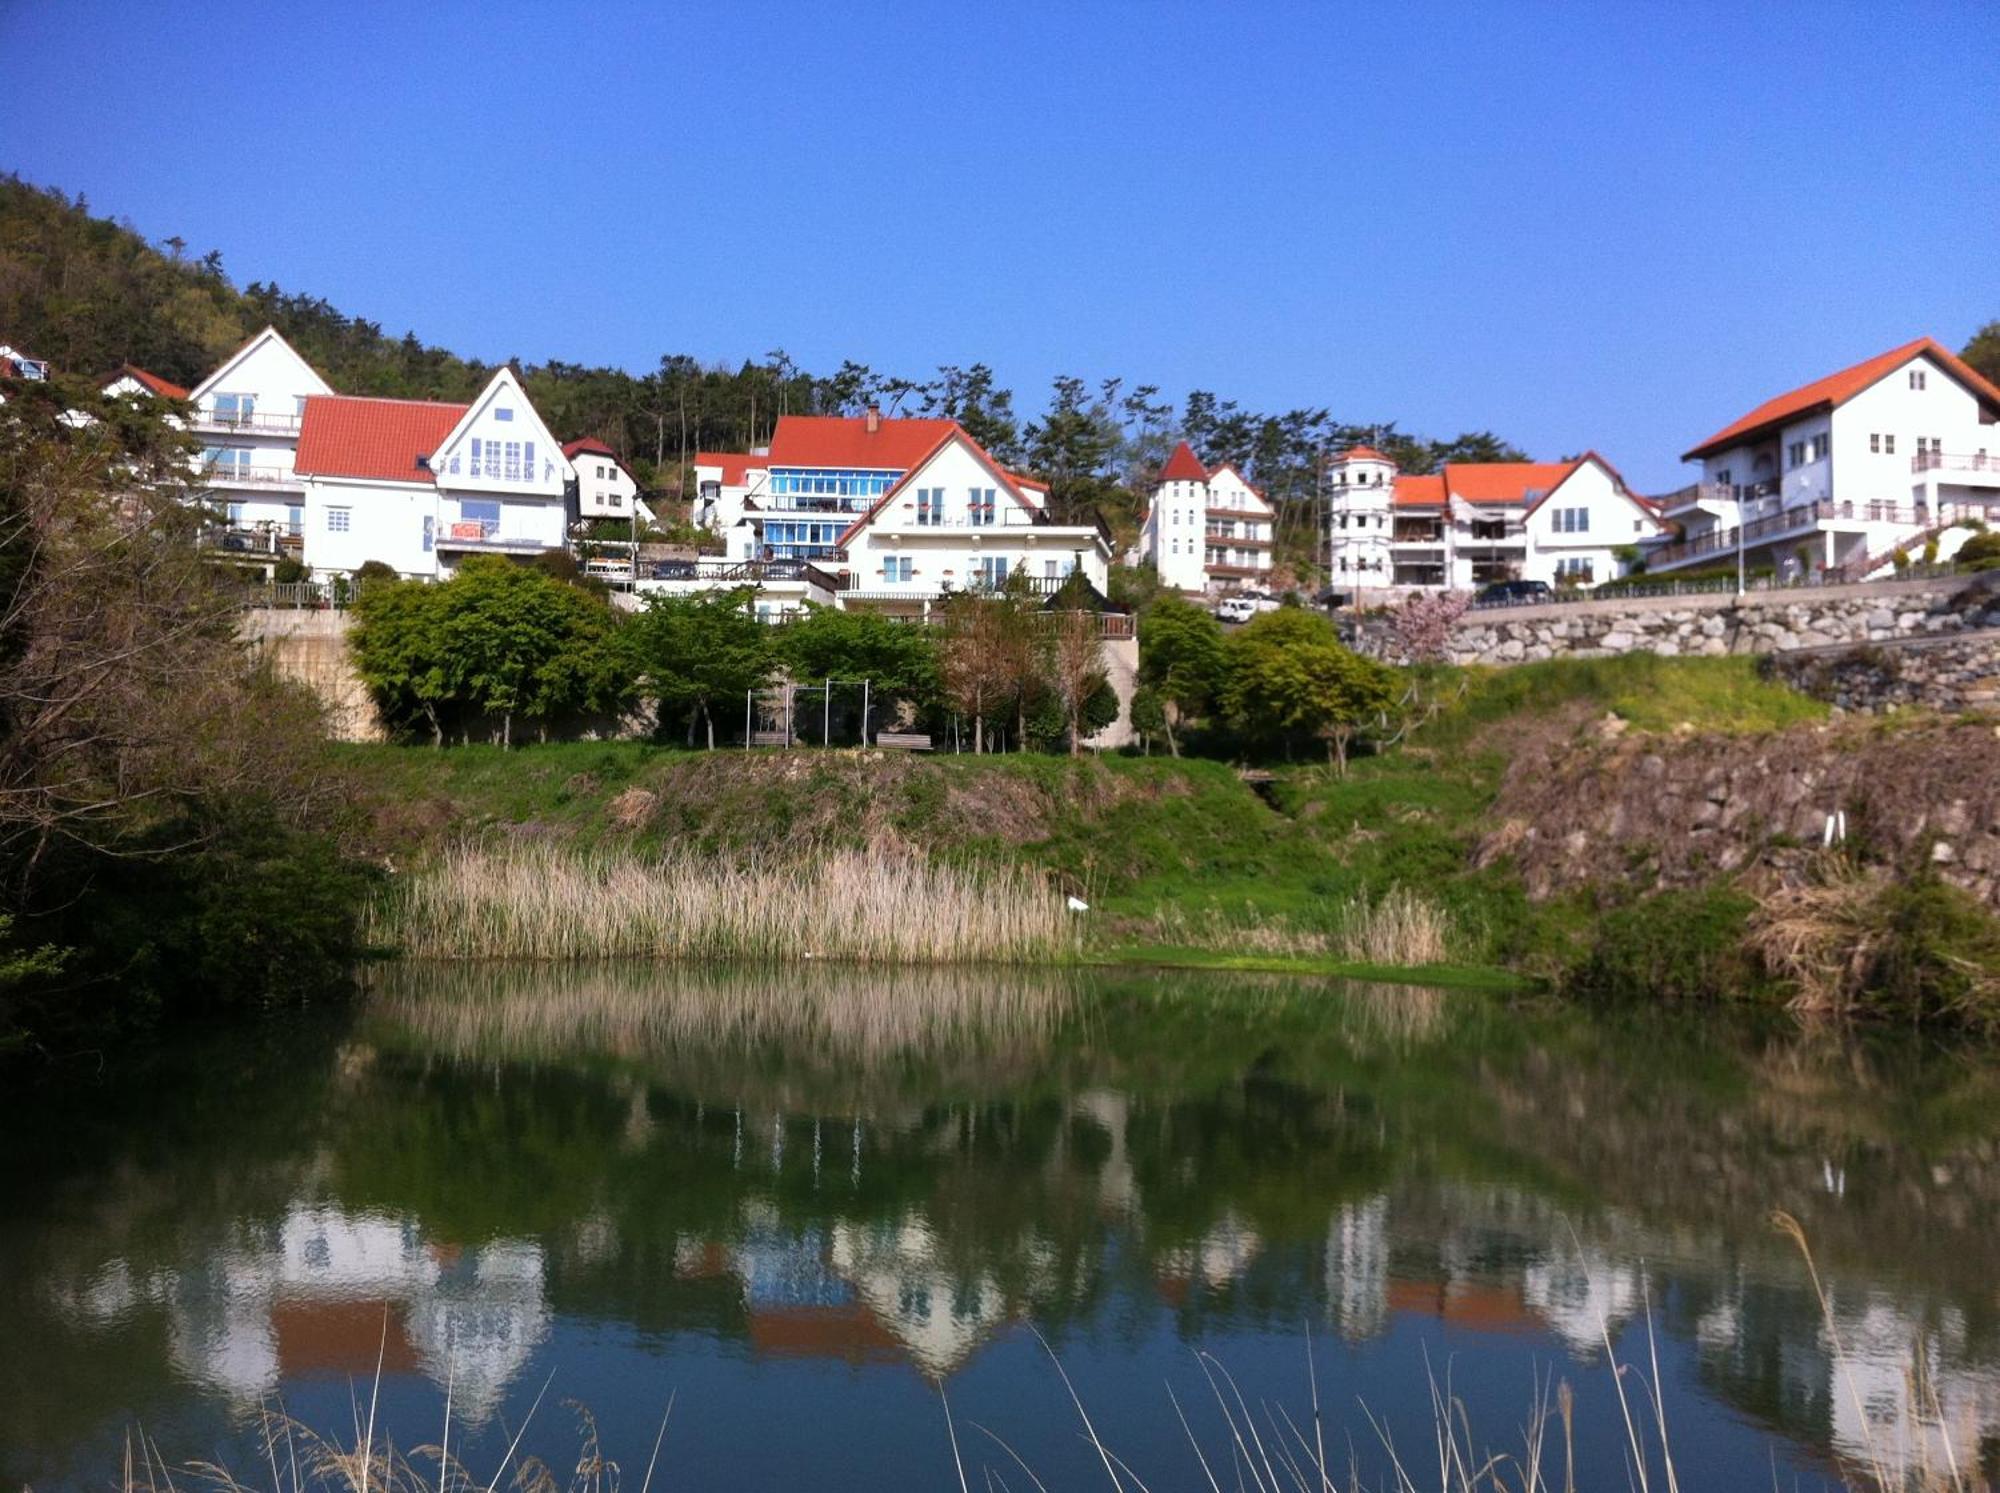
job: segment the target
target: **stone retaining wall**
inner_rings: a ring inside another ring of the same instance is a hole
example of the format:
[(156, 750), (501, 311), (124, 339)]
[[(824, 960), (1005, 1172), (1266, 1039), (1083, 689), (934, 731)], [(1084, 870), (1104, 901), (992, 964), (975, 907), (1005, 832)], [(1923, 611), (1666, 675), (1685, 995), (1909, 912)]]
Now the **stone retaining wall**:
[(2000, 708), (2000, 628), (1988, 626), (1972, 631), (1772, 654), (1765, 666), (1770, 674), (1796, 689), (1848, 711), (1875, 714), (1914, 706), (1951, 713)]
[[(1448, 657), (1451, 663), (1505, 665), (1561, 657), (1591, 657), (1646, 651), (1666, 656), (1762, 654), (1944, 634), (2000, 625), (2000, 571), (1983, 575), (1753, 592), (1739, 598), (1733, 594), (1627, 598), (1468, 612), (1456, 626)], [(1360, 628), (1359, 646), (1376, 656), (1395, 659), (1394, 631), (1386, 620), (1370, 619)]]

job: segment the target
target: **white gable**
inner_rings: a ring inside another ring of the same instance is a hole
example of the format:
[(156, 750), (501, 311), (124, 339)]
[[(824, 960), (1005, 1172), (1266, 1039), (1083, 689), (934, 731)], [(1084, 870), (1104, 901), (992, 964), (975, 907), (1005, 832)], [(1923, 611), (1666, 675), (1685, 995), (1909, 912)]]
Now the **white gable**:
[(217, 393), (247, 393), (257, 395), (260, 406), (276, 412), (292, 413), (295, 401), (306, 396), (333, 394), (333, 390), (273, 327), (266, 327), (196, 386), (189, 398), (198, 403)]
[(886, 495), (875, 511), (858, 522), (857, 529), (916, 522), (920, 494), (942, 493), (946, 525), (961, 525), (974, 499), (992, 506), (991, 526), (1017, 528), (1037, 522), (1038, 508), (1023, 499), (1003, 472), (980, 454), (979, 448), (963, 433), (954, 433), (936, 450), (918, 464)]
[(574, 469), (539, 416), (511, 369), (500, 369), (432, 456), (431, 471), (439, 487), (507, 493), (559, 493)]

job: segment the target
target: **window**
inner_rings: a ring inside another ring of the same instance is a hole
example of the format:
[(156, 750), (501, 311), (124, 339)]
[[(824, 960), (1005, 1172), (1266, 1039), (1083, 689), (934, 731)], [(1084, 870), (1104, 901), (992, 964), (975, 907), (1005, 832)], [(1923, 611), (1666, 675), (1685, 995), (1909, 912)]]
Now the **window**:
[(227, 524), (231, 527), (241, 527), (244, 523), (245, 509), (243, 504), (231, 502), (226, 505)]
[(522, 444), (522, 454), (523, 480), (530, 482), (535, 481), (536, 471), (534, 442), (528, 441)]
[(1807, 462), (1814, 462), (1822, 460), (1827, 456), (1830, 446), (1830, 434), (1822, 433), (1811, 438), (1807, 446)]
[(622, 495), (615, 492), (601, 495), (603, 501), (610, 507), (615, 509), (622, 508)]
[(1006, 557), (990, 556), (982, 556), (979, 562), (978, 570), (981, 584), (990, 589), (997, 589), (1005, 583), (1009, 570), (1009, 563)]
[(1060, 561), (1053, 559), (1045, 559), (1044, 564), (1044, 580), (1051, 582), (1058, 581), (1061, 577)]
[(1556, 573), (1559, 578), (1569, 578), (1582, 583), (1589, 583), (1593, 577), (1594, 561), (1588, 557), (1562, 557), (1557, 562)]
[(1920, 391), (1926, 389), (1926, 371), (1919, 369), (1913, 369), (1908, 373), (1909, 389)]
[(421, 550), (425, 553), (430, 553), (434, 550), (435, 530), (435, 521), (432, 515), (424, 515), (422, 521)]
[(1883, 437), (1883, 453), (1888, 454), (1895, 454), (1895, 434), (1886, 432)]
[(326, 512), (326, 528), (329, 533), (346, 533), (351, 531), (351, 509), (347, 507), (329, 507)]
[(934, 527), (943, 524), (944, 490), (940, 488), (920, 488), (916, 490), (917, 512), (917, 525), (927, 527)]
[(1787, 467), (1795, 468), (1805, 463), (1806, 443), (1802, 441), (1794, 441), (1787, 446)]
[(220, 393), (215, 396), (214, 407), (214, 418), (217, 423), (231, 425), (248, 425), (254, 421), (256, 398), (254, 394)]
[(460, 499), (459, 504), (460, 521), (464, 524), (479, 524), (481, 531), (480, 537), (491, 537), (499, 531), (501, 516), (501, 504), (496, 500), (482, 500)]
[(1871, 453), (1879, 454), (1881, 451), (1881, 435), (1878, 433), (1871, 433), (1869, 438)]
[(1732, 485), (1731, 478), (1731, 469), (1725, 468), (1719, 470), (1716, 475), (1716, 481), (1720, 486), (1727, 487)]
[(914, 578), (913, 557), (907, 556), (890, 556), (885, 559), (883, 577), (885, 581), (896, 582), (909, 582)]
[(496, 407), (494, 411), (494, 417), (496, 421), (505, 422), (511, 422), (513, 418), (513, 411), (507, 407)]
[(293, 536), (302, 536), (304, 528), (304, 510), (302, 506), (292, 505), (287, 507), (287, 533)]
[(1588, 533), (1590, 526), (1589, 522), (1590, 514), (1588, 507), (1567, 507), (1556, 510), (1553, 528), (1556, 533)]
[(992, 488), (975, 488), (968, 489), (968, 524), (978, 527), (992, 526), (995, 521), (995, 504), (996, 490)]

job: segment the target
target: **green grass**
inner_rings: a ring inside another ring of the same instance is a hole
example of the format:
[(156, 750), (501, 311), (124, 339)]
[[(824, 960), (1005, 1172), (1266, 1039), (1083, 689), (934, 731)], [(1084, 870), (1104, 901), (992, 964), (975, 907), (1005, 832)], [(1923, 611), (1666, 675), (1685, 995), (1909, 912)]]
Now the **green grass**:
[(1241, 954), (1209, 948), (1124, 942), (1096, 949), (1083, 962), (1095, 966), (1162, 968), (1234, 972), (1315, 975), (1375, 982), (1420, 984), (1442, 988), (1511, 993), (1536, 988), (1538, 982), (1516, 973), (1480, 965), (1437, 964), (1394, 966), (1340, 960), (1329, 956)]

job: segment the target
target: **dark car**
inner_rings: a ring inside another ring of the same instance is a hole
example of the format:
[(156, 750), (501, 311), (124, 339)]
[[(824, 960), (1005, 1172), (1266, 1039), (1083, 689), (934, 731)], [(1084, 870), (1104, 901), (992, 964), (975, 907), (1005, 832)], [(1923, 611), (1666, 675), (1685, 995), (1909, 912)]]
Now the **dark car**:
[(1553, 594), (1549, 583), (1538, 580), (1511, 580), (1489, 584), (1476, 594), (1475, 605), (1504, 604), (1523, 604), (1546, 600)]

